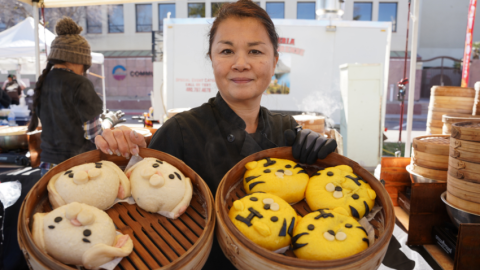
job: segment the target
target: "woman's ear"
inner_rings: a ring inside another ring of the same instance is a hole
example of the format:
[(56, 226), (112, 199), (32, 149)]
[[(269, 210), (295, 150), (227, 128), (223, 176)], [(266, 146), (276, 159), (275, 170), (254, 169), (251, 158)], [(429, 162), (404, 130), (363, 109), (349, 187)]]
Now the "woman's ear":
[(277, 65), (279, 58), (279, 57), (277, 54), (274, 58), (274, 61), (273, 72), (272, 76), (275, 75), (275, 69)]

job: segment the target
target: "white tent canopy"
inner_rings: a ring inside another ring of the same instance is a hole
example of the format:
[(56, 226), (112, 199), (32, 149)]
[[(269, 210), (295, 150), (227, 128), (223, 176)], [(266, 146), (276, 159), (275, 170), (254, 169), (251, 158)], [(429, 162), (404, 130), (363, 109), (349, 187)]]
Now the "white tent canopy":
[[(20, 78), (20, 74), (36, 74), (36, 63), (35, 58), (36, 54), (35, 35), (35, 27), (34, 18), (28, 17), (23, 21), (12, 27), (0, 33), (0, 70), (17, 70), (17, 77)], [(40, 59), (40, 67), (43, 68), (46, 66), (46, 57), (45, 48), (49, 52), (52, 41), (55, 39), (55, 35), (50, 31), (39, 24), (38, 26)], [(104, 58), (103, 54), (91, 52), (92, 64), (98, 64), (102, 65), (102, 76), (104, 77), (104, 73), (103, 68)], [(104, 78), (102, 82), (104, 101), (104, 108), (106, 103), (105, 94), (105, 87)]]
[[(145, 1), (133, 0), (40, 0), (40, 5), (43, 4), (45, 8), (66, 7), (78, 6), (101, 5), (123, 4), (126, 3), (136, 3), (143, 2)], [(22, 2), (32, 5), (33, 0), (19, 0)], [(168, 0), (163, 0), (166, 1)]]

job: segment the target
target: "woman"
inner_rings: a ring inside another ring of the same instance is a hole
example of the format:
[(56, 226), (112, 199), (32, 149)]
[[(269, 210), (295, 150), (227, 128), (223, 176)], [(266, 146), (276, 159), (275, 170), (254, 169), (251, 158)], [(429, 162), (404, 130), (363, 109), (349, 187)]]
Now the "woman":
[[(278, 59), (278, 37), (273, 23), (266, 12), (256, 4), (248, 0), (241, 0), (234, 3), (223, 5), (210, 30), (208, 55), (211, 60), (215, 78), (219, 91), (216, 97), (201, 106), (175, 116), (164, 123), (151, 140), (149, 147), (168, 153), (182, 160), (204, 179), (215, 197), (217, 187), (225, 173), (245, 157), (261, 150), (293, 144), (293, 155), (302, 162), (312, 163), (318, 158), (324, 158), (336, 148), (336, 141), (328, 140), (309, 130), (297, 131), (297, 124), (291, 116), (273, 113), (260, 106), (261, 96), (271, 81)], [(138, 147), (146, 147), (145, 141), (142, 136), (123, 126), (112, 130), (104, 130), (103, 134), (95, 138), (96, 146), (105, 153), (111, 153), (118, 150), (127, 158), (138, 153)], [(231, 266), (225, 258), (217, 256), (213, 260), (211, 255), (204, 269), (227, 269)], [(215, 243), (211, 254), (222, 253)]]
[[(102, 123), (100, 116), (103, 107), (102, 102), (95, 91), (92, 82), (86, 78), (85, 73), (91, 65), (91, 54), (89, 42), (80, 35), (82, 28), (71, 19), (65, 17), (57, 22), (56, 27), (57, 36), (52, 43), (51, 50), (49, 54), (47, 67), (43, 71), (36, 84), (34, 92), (32, 118), (28, 128), (30, 132), (37, 128), (39, 117), (42, 123), (41, 148), (41, 165), (42, 175), (55, 165), (81, 153), (96, 149), (93, 141), (96, 135), (100, 134), (102, 130)], [(113, 120), (108, 128), (115, 124)]]

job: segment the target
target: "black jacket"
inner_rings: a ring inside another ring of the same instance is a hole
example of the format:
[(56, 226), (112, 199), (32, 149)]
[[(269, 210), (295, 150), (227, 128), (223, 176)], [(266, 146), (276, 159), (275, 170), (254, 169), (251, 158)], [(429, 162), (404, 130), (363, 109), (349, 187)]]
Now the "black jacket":
[(10, 105), (11, 100), (10, 96), (6, 93), (6, 91), (0, 89), (0, 103), (4, 108), (8, 108)]
[[(245, 130), (246, 124), (228, 105), (218, 93), (217, 96), (201, 106), (179, 114), (166, 121), (162, 127), (156, 132), (151, 141), (149, 147), (172, 155), (182, 160), (197, 173), (202, 177), (209, 187), (214, 197), (218, 186), (226, 172), (244, 158), (252, 154), (263, 150), (286, 145), (284, 131), (288, 129), (293, 129), (298, 125), (292, 116), (274, 113), (263, 107), (259, 111), (260, 115), (256, 133), (248, 134)], [(220, 270), (236, 269), (224, 255), (216, 239), (215, 238), (210, 255), (203, 269)]]

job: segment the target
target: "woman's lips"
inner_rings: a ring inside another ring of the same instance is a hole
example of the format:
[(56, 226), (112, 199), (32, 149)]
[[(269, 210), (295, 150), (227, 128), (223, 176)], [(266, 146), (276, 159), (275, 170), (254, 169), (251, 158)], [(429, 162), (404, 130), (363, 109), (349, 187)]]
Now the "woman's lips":
[(243, 84), (253, 81), (253, 79), (245, 78), (234, 78), (230, 80), (233, 81), (235, 83), (239, 84)]

